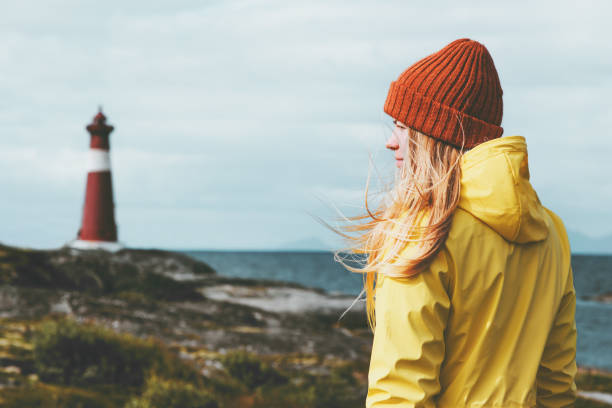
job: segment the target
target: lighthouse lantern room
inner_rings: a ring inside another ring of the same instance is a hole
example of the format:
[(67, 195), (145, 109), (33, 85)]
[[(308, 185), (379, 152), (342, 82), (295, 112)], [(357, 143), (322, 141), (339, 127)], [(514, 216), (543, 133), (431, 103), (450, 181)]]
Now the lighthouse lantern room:
[(115, 252), (124, 246), (118, 242), (117, 226), (115, 222), (110, 159), (110, 144), (109, 137), (114, 128), (106, 123), (106, 118), (101, 109), (86, 128), (90, 135), (90, 144), (86, 187), (81, 226), (76, 239), (68, 243), (70, 247), (80, 249), (100, 249)]

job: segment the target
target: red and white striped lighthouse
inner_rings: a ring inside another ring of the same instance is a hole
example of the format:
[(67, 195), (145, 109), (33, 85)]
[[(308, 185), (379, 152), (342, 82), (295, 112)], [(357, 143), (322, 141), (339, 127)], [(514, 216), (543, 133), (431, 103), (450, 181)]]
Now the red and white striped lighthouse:
[(81, 227), (77, 234), (77, 238), (68, 244), (71, 248), (84, 249), (102, 249), (110, 251), (117, 251), (124, 246), (118, 242), (117, 227), (115, 222), (110, 159), (110, 149), (109, 136), (114, 128), (106, 123), (106, 118), (100, 108), (93, 120), (86, 128), (90, 135), (90, 144), (86, 190)]

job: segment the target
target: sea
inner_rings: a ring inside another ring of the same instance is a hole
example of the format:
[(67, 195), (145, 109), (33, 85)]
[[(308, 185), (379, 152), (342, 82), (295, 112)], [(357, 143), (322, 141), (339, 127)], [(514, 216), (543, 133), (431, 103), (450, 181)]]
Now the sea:
[[(334, 260), (332, 252), (241, 252), (219, 251), (181, 251), (194, 258), (203, 261), (212, 266), (221, 276), (261, 279), (267, 279), (290, 282), (323, 289), (330, 293), (338, 293), (357, 296), (362, 289), (362, 275), (348, 272)], [(577, 343), (577, 362), (579, 366), (596, 368), (612, 372), (612, 304), (593, 300), (602, 295), (612, 295), (612, 255), (572, 255), (572, 262), (575, 289), (577, 293), (576, 320), (578, 336)]]

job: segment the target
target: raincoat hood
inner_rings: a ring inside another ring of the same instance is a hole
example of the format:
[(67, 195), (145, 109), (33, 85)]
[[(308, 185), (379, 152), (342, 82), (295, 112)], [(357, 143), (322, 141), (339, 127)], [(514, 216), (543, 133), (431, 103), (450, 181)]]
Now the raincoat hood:
[(458, 206), (471, 214), (490, 227), (510, 242), (523, 243), (542, 241), (547, 237), (550, 226), (546, 212), (529, 180), (528, 156), (525, 138), (521, 136), (507, 136), (482, 143), (464, 154), (461, 161), (461, 194)]

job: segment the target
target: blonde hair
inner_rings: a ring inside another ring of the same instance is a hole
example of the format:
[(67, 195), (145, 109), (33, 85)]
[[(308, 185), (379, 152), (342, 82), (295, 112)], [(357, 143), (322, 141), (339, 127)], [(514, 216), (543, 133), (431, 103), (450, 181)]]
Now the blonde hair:
[[(396, 179), (386, 197), (376, 209), (371, 210), (368, 205), (369, 178), (365, 194), (366, 214), (347, 218), (349, 224), (334, 230), (348, 239), (349, 247), (335, 252), (334, 257), (350, 271), (363, 274), (368, 324), (373, 331), (375, 327), (374, 298), (378, 272), (390, 276), (403, 277), (416, 275), (429, 263), (442, 247), (449, 233), (453, 213), (459, 201), (461, 171), (459, 163), (463, 153), (463, 148), (458, 148), (409, 128), (405, 147), (403, 165), (396, 175)], [(351, 254), (366, 254), (365, 261), (362, 256), (361, 267), (350, 266), (356, 259)], [(408, 245), (412, 246), (410, 256), (399, 256)]]

